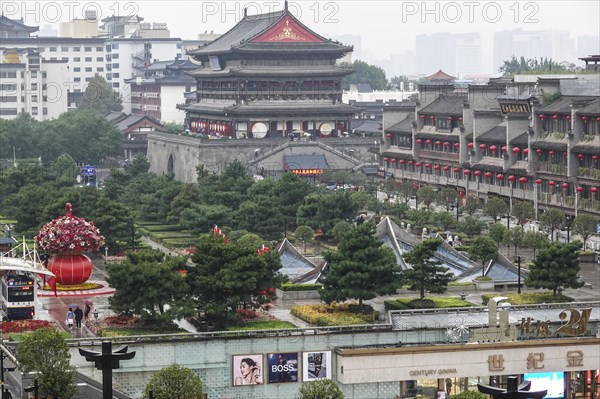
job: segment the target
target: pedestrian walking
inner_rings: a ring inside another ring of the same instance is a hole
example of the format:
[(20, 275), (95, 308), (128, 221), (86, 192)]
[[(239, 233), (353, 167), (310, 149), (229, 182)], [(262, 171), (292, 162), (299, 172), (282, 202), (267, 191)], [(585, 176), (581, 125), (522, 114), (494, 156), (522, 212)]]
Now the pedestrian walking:
[(78, 307), (77, 307), (74, 312), (75, 317), (76, 325), (77, 328), (81, 328), (81, 322), (83, 318), (83, 311)]
[(11, 393), (8, 389), (5, 389), (2, 395), (2, 399), (13, 399), (13, 397)]
[(75, 317), (75, 315), (72, 308), (70, 307), (68, 310), (66, 317), (66, 323), (70, 330), (73, 326), (73, 321)]
[(87, 324), (88, 318), (89, 320), (89, 315), (91, 311), (92, 306), (92, 302), (88, 300), (85, 301), (84, 312), (84, 318)]

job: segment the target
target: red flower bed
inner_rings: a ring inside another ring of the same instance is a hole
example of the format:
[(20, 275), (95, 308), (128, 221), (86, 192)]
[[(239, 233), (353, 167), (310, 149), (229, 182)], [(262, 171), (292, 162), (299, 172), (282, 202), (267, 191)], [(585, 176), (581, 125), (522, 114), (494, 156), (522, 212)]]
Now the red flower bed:
[(20, 320), (8, 322), (4, 320), (0, 325), (0, 332), (5, 334), (12, 333), (20, 333), (30, 331), (34, 331), (38, 329), (43, 328), (49, 327), (49, 322), (45, 320)]
[(250, 320), (255, 319), (259, 316), (258, 315), (256, 311), (252, 309), (240, 309), (236, 310), (236, 312), (241, 318), (242, 320), (246, 321)]
[(141, 319), (138, 317), (134, 317), (119, 315), (121, 316), (109, 316), (104, 318), (104, 323), (109, 327), (122, 327), (133, 326), (141, 323)]

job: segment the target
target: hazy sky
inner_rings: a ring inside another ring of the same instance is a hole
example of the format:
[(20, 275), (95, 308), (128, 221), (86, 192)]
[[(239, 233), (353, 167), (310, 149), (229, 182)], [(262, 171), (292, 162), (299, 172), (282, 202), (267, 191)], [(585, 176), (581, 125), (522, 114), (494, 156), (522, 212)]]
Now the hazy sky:
[[(501, 0), (495, 1), (362, 1), (357, 0), (325, 1), (310, 0), (306, 1), (289, 1), (289, 8), (305, 24), (318, 33), (328, 37), (347, 34), (361, 35), (363, 53), (370, 52), (377, 58), (384, 59), (386, 54), (414, 50), (416, 34), (441, 32), (477, 32), (481, 34), (485, 52), (492, 54), (493, 32), (519, 28), (530, 30), (556, 29), (569, 31), (573, 37), (581, 35), (599, 35), (600, 4), (599, 0), (568, 1), (554, 0), (532, 1)], [(157, 1), (46, 1), (36, 2), (3, 0), (1, 9), (8, 18), (24, 18), (26, 23), (39, 25), (54, 24), (74, 18), (82, 18), (86, 9), (97, 9), (101, 18), (114, 14), (125, 15), (138, 14), (148, 22), (166, 22), (173, 38), (195, 39), (199, 33), (206, 32), (223, 33), (238, 22), (246, 5), (250, 14), (283, 9), (283, 1)]]

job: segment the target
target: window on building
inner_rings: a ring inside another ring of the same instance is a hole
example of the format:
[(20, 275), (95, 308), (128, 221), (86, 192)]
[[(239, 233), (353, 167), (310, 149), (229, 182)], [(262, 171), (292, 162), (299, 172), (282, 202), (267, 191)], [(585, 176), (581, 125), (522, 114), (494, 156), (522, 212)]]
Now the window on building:
[(32, 115), (38, 115), (38, 107), (32, 107)]
[(113, 73), (112, 76), (113, 78), (118, 79), (120, 77), (119, 74), (120, 73)]
[(57, 59), (57, 57), (51, 57), (50, 60), (52, 61), (56, 61)]
[(103, 47), (101, 46), (97, 47), (96, 46), (96, 51), (101, 52), (103, 51)]
[(68, 57), (62, 57), (61, 60), (64, 61), (68, 62), (69, 58), (68, 60)]
[(75, 72), (80, 72), (81, 70), (81, 68), (79, 67), (74, 67), (73, 70)]
[(80, 82), (81, 80), (81, 78), (79, 77), (75, 77), (74, 80), (74, 82)]
[(119, 44), (117, 43), (112, 43), (112, 49), (119, 49)]
[(0, 90), (9, 91), (16, 91), (17, 89), (17, 88), (16, 84), (12, 83), (10, 84), (0, 84)]
[(37, 103), (38, 101), (38, 96), (36, 95), (32, 95), (31, 99), (32, 103)]
[(90, 77), (86, 77), (85, 80), (85, 82), (90, 82), (92, 78)]
[(117, 68), (119, 68), (119, 64), (118, 63), (114, 63), (113, 62), (112, 67), (116, 69)]
[[(6, 116), (9, 115), (17, 115), (17, 108), (10, 108), (0, 107), (0, 115)], [(24, 109), (21, 109), (22, 112), (24, 112)]]
[(104, 58), (102, 57), (97, 57), (96, 60), (98, 62), (103, 62), (104, 60)]
[(0, 72), (0, 78), (15, 78), (17, 77), (16, 72)]
[(31, 71), (31, 78), (37, 78), (37, 71)]
[(42, 72), (42, 78), (47, 78), (47, 72), (43, 71), (45, 72)]
[(181, 49), (182, 47), (182, 43), (177, 43), (176, 46), (177, 49)]
[(119, 88), (119, 83), (117, 82), (113, 82), (112, 87), (115, 88)]
[(80, 52), (80, 50), (81, 52), (80, 47), (74, 47), (73, 50), (75, 52)]
[(68, 47), (61, 47), (61, 51), (66, 52), (68, 52)]
[(85, 72), (92, 72), (92, 69), (94, 68), (90, 67), (86, 67), (85, 70)]
[(97, 67), (96, 70), (98, 72), (103, 72), (104, 70), (104, 68), (102, 67)]
[(49, 50), (51, 52), (56, 52), (57, 50), (57, 48), (55, 47), (50, 47)]
[(119, 59), (119, 55), (117, 52), (116, 54), (112, 54), (112, 59)]
[(80, 57), (74, 57), (73, 60), (75, 62), (80, 62)]
[(42, 90), (47, 90), (47, 85), (48, 84), (44, 83), (42, 85)]
[(85, 62), (92, 62), (92, 59), (94, 58), (90, 57), (85, 57)]
[(17, 102), (17, 96), (0, 96), (0, 102), (4, 103), (7, 102)]
[(84, 51), (86, 52), (90, 52), (92, 51), (92, 47), (84, 47)]
[(47, 107), (43, 107), (43, 115), (46, 115), (44, 116), (48, 115), (48, 111)]
[(47, 96), (43, 96), (42, 100), (43, 102), (47, 102), (48, 101), (48, 97)]
[(31, 86), (31, 90), (37, 90), (38, 88), (38, 84), (36, 83), (32, 83)]

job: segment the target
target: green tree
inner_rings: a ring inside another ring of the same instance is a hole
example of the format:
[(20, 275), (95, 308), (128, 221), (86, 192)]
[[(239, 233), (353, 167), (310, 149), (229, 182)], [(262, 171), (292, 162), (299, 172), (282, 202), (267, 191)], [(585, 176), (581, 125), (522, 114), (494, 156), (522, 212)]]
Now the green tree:
[(340, 221), (333, 227), (332, 232), (332, 233), (334, 237), (338, 242), (341, 241), (344, 235), (351, 230), (352, 226), (353, 225), (348, 222), (344, 221)]
[(99, 113), (101, 115), (105, 115), (116, 110), (118, 112), (123, 110), (122, 101), (120, 94), (112, 89), (105, 79), (99, 74), (95, 74), (95, 75), (88, 84), (84, 92), (81, 103), (78, 108), (80, 110), (86, 110)]
[(576, 217), (573, 222), (573, 233), (580, 235), (583, 239), (583, 247), (585, 250), (587, 240), (590, 236), (596, 233), (596, 231), (598, 220), (597, 218), (591, 215), (587, 215), (583, 214)]
[(336, 252), (326, 252), (325, 257), (328, 263), (328, 267), (323, 274), (321, 281), (323, 285), (323, 289), (320, 293), (323, 300), (328, 303), (334, 302), (340, 302), (350, 298), (358, 299), (360, 307), (364, 300), (371, 299), (379, 295), (393, 294), (399, 285), (399, 268), (394, 255), (388, 247), (384, 246), (382, 241), (375, 237), (375, 226), (369, 222), (352, 228), (343, 236)]
[(449, 228), (455, 224), (455, 220), (454, 215), (453, 216), (450, 212), (444, 211), (440, 212), (438, 212), (434, 214), (435, 223), (444, 229), (448, 229)]
[(354, 69), (354, 74), (342, 78), (342, 85), (344, 90), (349, 90), (351, 84), (369, 84), (375, 90), (383, 90), (387, 88), (387, 80), (385, 72), (382, 68), (374, 65), (371, 65), (363, 61), (355, 60), (352, 64), (344, 63), (340, 64), (341, 67)]
[(177, 135), (178, 135), (185, 131), (184, 127), (182, 123), (172, 122), (164, 122), (163, 120), (162, 124), (166, 133)]
[(541, 227), (549, 233), (552, 241), (554, 241), (554, 231), (561, 228), (565, 225), (566, 220), (565, 216), (563, 212), (555, 208), (552, 208), (547, 210), (541, 215), (540, 219), (540, 223)]
[(398, 188), (398, 195), (403, 199), (405, 203), (408, 203), (410, 199), (416, 195), (416, 191), (415, 187), (413, 183), (409, 181), (403, 181)]
[(234, 224), (240, 229), (246, 229), (254, 232), (267, 239), (272, 240), (278, 239), (283, 235), (284, 227), (281, 222), (282, 216), (278, 205), (277, 200), (274, 196), (258, 195), (249, 200), (245, 201), (241, 203), (237, 211), (234, 212)]
[(192, 229), (199, 232), (208, 231), (215, 225), (222, 226), (226, 226), (230, 224), (232, 213), (229, 207), (221, 205), (212, 205), (194, 204), (191, 208), (185, 209), (181, 212), (180, 219), (180, 225), (186, 229)]
[(349, 192), (345, 191), (328, 191), (310, 194), (305, 197), (303, 204), (298, 207), (296, 225), (307, 225), (315, 229), (320, 229), (329, 234), (334, 225), (343, 220), (350, 221), (356, 213), (356, 209), (351, 199)]
[(484, 215), (492, 217), (495, 222), (501, 217), (507, 214), (508, 210), (508, 206), (505, 201), (498, 197), (491, 197), (488, 201), (484, 207), (483, 210)]
[(304, 251), (306, 251), (306, 244), (307, 242), (311, 242), (314, 237), (314, 233), (312, 228), (304, 225), (305, 226), (299, 226), (295, 231), (295, 237), (303, 243), (304, 247)]
[(468, 216), (458, 222), (457, 229), (462, 232), (466, 234), (470, 238), (476, 235), (480, 235), (486, 224), (478, 218), (472, 216)]
[(474, 240), (469, 248), (468, 252), (471, 258), (475, 261), (480, 261), (482, 265), (482, 276), (485, 276), (485, 269), (486, 265), (497, 260), (498, 256), (498, 247), (494, 241), (489, 237), (479, 237)]
[(446, 291), (447, 287), (453, 276), (449, 269), (443, 266), (441, 261), (435, 260), (434, 255), (435, 251), (442, 241), (436, 238), (431, 238), (423, 241), (413, 247), (411, 251), (403, 255), (405, 262), (411, 265), (411, 268), (402, 272), (408, 286), (408, 290), (419, 291), (420, 299), (425, 299), (425, 292), (442, 293)]
[(49, 328), (42, 328), (30, 333), (22, 335), (16, 354), (16, 358), (20, 365), (23, 372), (38, 372), (37, 376), (40, 387), (40, 393), (44, 398), (57, 399), (69, 398), (76, 392), (76, 377), (74, 368), (70, 364), (70, 351), (65, 339), (57, 330)]
[(507, 230), (505, 226), (501, 224), (497, 223), (493, 223), (489, 230), (489, 237), (496, 242), (497, 245), (500, 246), (500, 243), (504, 240)]
[(117, 314), (131, 314), (138, 315), (145, 319), (169, 321), (176, 317), (180, 317), (184, 315), (178, 312), (179, 306), (187, 295), (185, 280), (179, 270), (187, 270), (185, 257), (170, 257), (158, 250), (145, 250), (141, 252), (127, 252), (125, 261), (114, 263), (108, 263), (106, 267), (108, 273), (107, 282), (117, 291), (109, 300), (110, 308)]
[(322, 379), (320, 380), (304, 382), (301, 386), (295, 399), (343, 399), (345, 398), (340, 388), (334, 381), (326, 379)]
[(422, 228), (433, 219), (433, 212), (428, 208), (422, 208), (414, 210), (412, 209), (407, 212), (407, 216), (413, 223), (415, 228)]
[(529, 231), (525, 233), (523, 240), (523, 247), (533, 249), (533, 256), (535, 257), (538, 250), (545, 246), (549, 241), (546, 235), (541, 232)]
[(469, 216), (473, 216), (473, 215), (479, 208), (479, 201), (476, 197), (472, 196), (467, 196), (465, 203), (462, 208), (465, 213)]
[(522, 226), (526, 224), (528, 220), (532, 219), (534, 215), (534, 211), (533, 207), (530, 202), (522, 201), (517, 201), (513, 206), (511, 213), (511, 216), (517, 219), (518, 223)]
[(188, 368), (173, 364), (162, 369), (152, 376), (145, 388), (143, 396), (144, 399), (149, 399), (152, 391), (154, 399), (200, 399), (204, 398), (202, 381), (193, 371)]
[(287, 172), (275, 183), (274, 194), (278, 204), (278, 208), (282, 215), (284, 228), (292, 229), (296, 224), (296, 218), (299, 206), (303, 203), (306, 196), (315, 191), (315, 187), (300, 177), (290, 172)]
[(281, 263), (278, 255), (274, 250), (257, 254), (258, 248), (238, 242), (233, 242), (226, 243), (222, 237), (211, 233), (202, 235), (192, 258), (195, 266), (189, 269), (187, 279), (191, 287), (191, 294), (196, 300), (197, 311), (210, 321), (222, 327), (236, 317), (234, 312), (240, 307), (251, 308), (255, 309), (271, 300), (274, 294), (274, 289), (282, 279), (280, 273)]
[(523, 227), (517, 226), (506, 231), (505, 241), (508, 246), (513, 246), (514, 250), (514, 256), (518, 255), (518, 248), (522, 247), (524, 243), (525, 231)]
[(438, 196), (437, 203), (440, 205), (445, 207), (447, 212), (452, 208), (450, 207), (457, 205), (458, 196), (458, 192), (454, 189), (449, 187), (446, 187), (440, 191)]
[(383, 181), (381, 185), (381, 191), (386, 195), (386, 199), (388, 202), (398, 193), (398, 189), (399, 185), (396, 181), (396, 180), (392, 178), (388, 178)]
[(372, 201), (377, 199), (374, 196), (366, 191), (351, 192), (351, 199), (356, 209), (361, 210), (367, 209), (367, 207)]
[(72, 187), (80, 173), (81, 169), (69, 154), (62, 154), (51, 164), (49, 172), (51, 181), (56, 187)]
[(433, 190), (434, 189), (428, 186), (423, 186), (425, 187), (422, 187), (418, 190), (417, 195), (418, 201), (423, 202), (428, 208), (431, 204), (431, 203), (435, 202), (437, 198), (437, 192)]
[(578, 288), (582, 287), (584, 283), (580, 278), (578, 274), (580, 269), (578, 252), (581, 247), (581, 242), (576, 241), (569, 243), (551, 243), (540, 250), (529, 270), (525, 283), (528, 287), (551, 289), (555, 296), (560, 288)]

